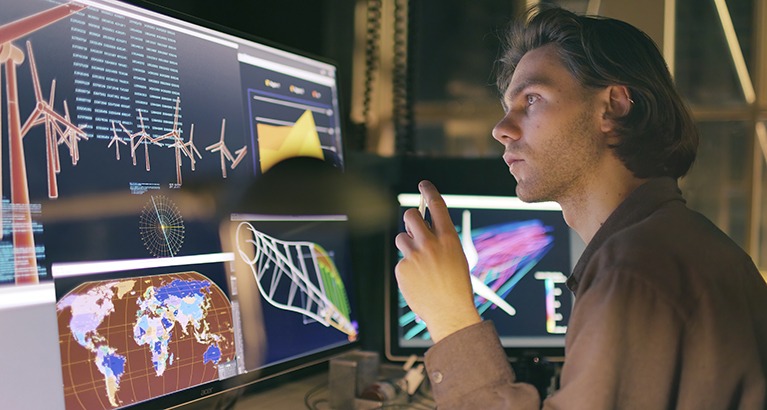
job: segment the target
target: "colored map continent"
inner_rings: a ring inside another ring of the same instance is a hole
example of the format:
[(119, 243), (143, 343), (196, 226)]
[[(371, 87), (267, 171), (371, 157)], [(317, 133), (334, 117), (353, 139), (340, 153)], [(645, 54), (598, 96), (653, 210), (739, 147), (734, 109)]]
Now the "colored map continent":
[(62, 297), (57, 304), (66, 404), (66, 408), (116, 408), (143, 401), (175, 391), (219, 379), (219, 367), (235, 360), (231, 304), (222, 290), (205, 276), (195, 272), (184, 272), (171, 274), (107, 281), (86, 282), (79, 285)]

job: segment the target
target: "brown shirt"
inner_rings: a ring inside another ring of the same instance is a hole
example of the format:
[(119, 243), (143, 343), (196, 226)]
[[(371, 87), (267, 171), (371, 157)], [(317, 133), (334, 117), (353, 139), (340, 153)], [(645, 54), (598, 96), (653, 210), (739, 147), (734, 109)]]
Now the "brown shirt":
[[(577, 296), (566, 337), (566, 362), (562, 370), (561, 389), (542, 403), (545, 409), (767, 409), (766, 385), (767, 361), (767, 286), (749, 256), (708, 220), (687, 208), (675, 180), (667, 178), (652, 179), (637, 189), (615, 210), (585, 249), (568, 283)], [(426, 365), (439, 409), (534, 409), (540, 407), (537, 392), (532, 386), (516, 382), (491, 322), (483, 322), (446, 337), (427, 352)]]

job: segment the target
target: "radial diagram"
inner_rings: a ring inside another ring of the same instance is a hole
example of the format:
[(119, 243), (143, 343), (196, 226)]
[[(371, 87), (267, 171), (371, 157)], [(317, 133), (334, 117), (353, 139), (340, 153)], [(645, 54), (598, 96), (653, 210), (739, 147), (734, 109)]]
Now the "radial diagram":
[(175, 204), (169, 198), (162, 196), (151, 196), (141, 213), (139, 226), (141, 237), (148, 251), (155, 257), (172, 257), (177, 255), (183, 243), (185, 230), (183, 219), (180, 212)]

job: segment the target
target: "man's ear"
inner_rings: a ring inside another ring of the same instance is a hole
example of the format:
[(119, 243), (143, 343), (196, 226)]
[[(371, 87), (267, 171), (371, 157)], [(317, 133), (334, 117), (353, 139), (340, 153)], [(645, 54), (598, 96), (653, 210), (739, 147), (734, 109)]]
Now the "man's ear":
[(615, 120), (626, 116), (631, 110), (634, 102), (631, 98), (629, 88), (623, 85), (611, 85), (605, 90), (607, 99), (605, 106), (605, 111), (603, 115), (602, 127), (602, 131), (606, 133), (612, 133), (615, 129), (616, 125)]

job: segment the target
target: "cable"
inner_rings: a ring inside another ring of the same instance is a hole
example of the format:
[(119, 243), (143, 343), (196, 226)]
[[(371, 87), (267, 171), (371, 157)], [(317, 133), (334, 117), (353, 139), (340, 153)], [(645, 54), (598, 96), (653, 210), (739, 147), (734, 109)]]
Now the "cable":
[(424, 390), (423, 385), (415, 392), (415, 393), (413, 397), (420, 397), (419, 401), (420, 400), (426, 401), (430, 404), (433, 404), (435, 408), (436, 407), (436, 403), (434, 400), (432, 395), (423, 391)]
[(413, 403), (397, 404), (391, 403), (393, 404), (386, 404), (376, 407), (372, 410), (385, 409), (406, 409), (427, 410), (433, 410), (437, 407), (431, 407), (423, 404), (417, 403)]
[(412, 78), (414, 71), (413, 66), (414, 61), (413, 54), (408, 50), (413, 50), (415, 39), (415, 4), (409, 0), (395, 0), (394, 4), (393, 73), (392, 77), (393, 97), (392, 117), (395, 133), (395, 151), (399, 154), (415, 154), (414, 127)]
[(322, 401), (326, 401), (324, 398), (314, 402), (310, 402), (310, 397), (322, 390), (323, 388), (327, 389), (329, 382), (322, 382), (316, 386), (309, 389), (306, 393), (304, 397), (304, 404), (308, 410), (312, 410), (316, 409), (316, 404)]
[(362, 122), (355, 125), (356, 148), (360, 150), (365, 151), (367, 147), (368, 131), (367, 123), (370, 112), (376, 72), (379, 67), (380, 58), (379, 53), (379, 49), (382, 9), (382, 0), (368, 0), (366, 14), (365, 65), (362, 118)]

